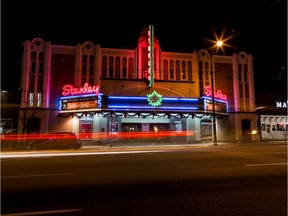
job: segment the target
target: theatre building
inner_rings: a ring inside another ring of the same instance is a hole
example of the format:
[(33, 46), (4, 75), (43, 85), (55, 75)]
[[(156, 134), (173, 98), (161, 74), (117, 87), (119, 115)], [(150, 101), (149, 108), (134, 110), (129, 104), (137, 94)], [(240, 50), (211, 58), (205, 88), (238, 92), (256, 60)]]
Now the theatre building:
[[(246, 135), (250, 140), (256, 140), (258, 135), (253, 135), (252, 131), (257, 128), (257, 116), (255, 112), (255, 104), (253, 70), (253, 57), (245, 52), (240, 52), (229, 56), (213, 54), (205, 49), (188, 53), (181, 53), (162, 51), (160, 42), (154, 34), (153, 26), (151, 25), (139, 33), (139, 38), (135, 40), (136, 47), (132, 49), (106, 48), (89, 41), (72, 45), (57, 45), (39, 38), (25, 41), (22, 60), (22, 71), (21, 82), (22, 94), (21, 108), (19, 114), (19, 131), (26, 133), (48, 133), (58, 131), (76, 132), (83, 139), (98, 142), (106, 141), (113, 135), (115, 139), (123, 133), (147, 132), (162, 133), (167, 132), (184, 134), (182, 142), (193, 143), (212, 140), (215, 135), (218, 141), (235, 141)], [(215, 116), (216, 130), (212, 130)], [(178, 43), (172, 39), (170, 43)]]

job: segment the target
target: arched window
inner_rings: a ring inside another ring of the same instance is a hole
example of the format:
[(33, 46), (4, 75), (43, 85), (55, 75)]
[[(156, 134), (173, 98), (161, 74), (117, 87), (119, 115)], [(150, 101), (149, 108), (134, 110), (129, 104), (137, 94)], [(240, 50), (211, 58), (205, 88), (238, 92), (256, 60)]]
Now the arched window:
[(109, 77), (115, 77), (113, 76), (114, 70), (114, 59), (111, 55), (109, 58)]
[(168, 80), (168, 61), (166, 60), (164, 60), (163, 67), (164, 68), (163, 73), (163, 78), (164, 80)]
[(103, 56), (102, 59), (102, 75), (100, 76), (104, 77), (107, 77), (107, 56)]
[(123, 78), (127, 78), (127, 59), (128, 58), (124, 57), (122, 59), (122, 76)]

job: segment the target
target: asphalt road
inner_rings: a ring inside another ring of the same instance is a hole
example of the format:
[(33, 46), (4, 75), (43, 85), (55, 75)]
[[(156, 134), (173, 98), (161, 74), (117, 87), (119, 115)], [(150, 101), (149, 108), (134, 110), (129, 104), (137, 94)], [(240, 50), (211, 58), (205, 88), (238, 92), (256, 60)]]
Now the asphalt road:
[(124, 216), (151, 215), (163, 216), (200, 215), (236, 215), (287, 216), (287, 145), (250, 145), (248, 146), (217, 146), (166, 148), (142, 149), (112, 149), (108, 151), (83, 149), (79, 151), (50, 151), (9, 153), (1, 154), (1, 215), (5, 216), (38, 215), (114, 215)]

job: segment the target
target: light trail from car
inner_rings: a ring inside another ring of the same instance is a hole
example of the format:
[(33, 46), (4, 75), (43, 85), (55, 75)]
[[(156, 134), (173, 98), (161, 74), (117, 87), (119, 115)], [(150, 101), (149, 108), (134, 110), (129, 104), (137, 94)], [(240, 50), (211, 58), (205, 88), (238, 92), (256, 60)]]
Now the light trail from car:
[(31, 153), (20, 154), (18, 153), (2, 153), (1, 152), (0, 159), (19, 158), (41, 157), (50, 157), (69, 156), (73, 156), (92, 155), (99, 155), (118, 154), (139, 154), (157, 152), (165, 152), (169, 150), (141, 150), (137, 151), (133, 150), (125, 151), (121, 150), (123, 151), (115, 151), (95, 152), (75, 152), (55, 153), (48, 153), (50, 152), (42, 153), (37, 153), (39, 152)]

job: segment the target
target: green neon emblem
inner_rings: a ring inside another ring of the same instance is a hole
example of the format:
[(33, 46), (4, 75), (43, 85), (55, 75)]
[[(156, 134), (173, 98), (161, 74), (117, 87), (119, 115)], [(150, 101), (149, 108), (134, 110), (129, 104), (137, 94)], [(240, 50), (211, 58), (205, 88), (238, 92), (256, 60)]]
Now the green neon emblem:
[(149, 104), (150, 105), (154, 107), (159, 106), (161, 105), (162, 101), (162, 95), (158, 94), (155, 90), (150, 94), (147, 94), (147, 100)]

